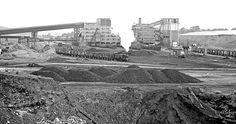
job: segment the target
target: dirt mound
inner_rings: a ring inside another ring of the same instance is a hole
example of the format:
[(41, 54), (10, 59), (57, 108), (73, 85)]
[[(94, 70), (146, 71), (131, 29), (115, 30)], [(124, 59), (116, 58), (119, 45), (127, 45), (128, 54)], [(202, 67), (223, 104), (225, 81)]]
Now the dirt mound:
[(69, 71), (69, 75), (67, 81), (71, 81), (86, 82), (97, 82), (101, 80), (101, 77), (94, 73), (86, 70), (78, 69), (70, 69), (72, 70), (67, 70)]
[(141, 68), (139, 66), (135, 65), (131, 65), (126, 68)]
[(39, 70), (42, 71), (49, 71), (57, 73), (57, 74), (65, 79), (67, 79), (69, 72), (66, 70), (60, 67), (52, 66), (46, 66), (41, 69)]
[(29, 67), (43, 67), (43, 66), (36, 63), (30, 63), (26, 66)]
[(126, 70), (122, 71), (110, 76), (106, 77), (105, 80), (106, 82), (115, 83), (129, 83), (142, 84), (146, 84), (153, 83), (154, 81), (151, 75), (143, 69), (141, 68), (127, 68)]
[(41, 70), (33, 72), (30, 74), (37, 75), (38, 75), (46, 77), (50, 77), (54, 79), (56, 81), (63, 82), (67, 81), (65, 79), (56, 73), (51, 71)]
[(176, 83), (200, 83), (201, 81), (196, 78), (190, 76), (180, 72), (176, 70), (170, 69), (164, 69), (162, 70), (161, 70), (166, 76), (167, 77), (173, 82)]
[(155, 69), (151, 69), (153, 70), (148, 70), (148, 71), (152, 76), (153, 80), (154, 78), (155, 83), (173, 83), (173, 81), (168, 78), (164, 73), (159, 70)]
[(142, 113), (140, 117), (136, 122), (138, 123), (136, 124), (151, 124), (155, 123), (168, 124), (196, 124), (200, 123), (205, 124), (214, 124), (223, 123), (221, 118), (217, 113), (217, 112), (197, 98), (194, 92), (189, 88), (185, 88), (183, 89), (168, 89), (158, 90), (150, 92), (147, 92), (143, 99), (142, 98), (141, 107), (142, 105), (141, 110)]
[(93, 67), (88, 70), (90, 71), (98, 75), (99, 75), (99, 76), (104, 78), (104, 77), (112, 75), (116, 73), (114, 70), (103, 67)]
[(209, 105), (215, 110), (224, 118), (225, 118), (229, 121), (233, 123), (233, 122), (236, 123), (236, 106), (235, 95), (228, 95), (218, 94), (206, 93), (204, 92), (200, 94), (197, 94), (197, 96), (200, 100)]
[[(58, 83), (48, 78), (38, 77), (30, 75), (14, 75), (12, 74), (0, 73), (0, 120), (1, 124), (27, 124), (32, 123), (36, 124), (57, 123), (68, 121), (72, 119), (80, 120), (84, 122), (89, 121), (87, 122), (92, 122), (85, 113), (76, 109), (74, 104), (71, 101), (67, 92), (67, 91), (63, 90)], [(75, 122), (79, 123), (78, 121)]]

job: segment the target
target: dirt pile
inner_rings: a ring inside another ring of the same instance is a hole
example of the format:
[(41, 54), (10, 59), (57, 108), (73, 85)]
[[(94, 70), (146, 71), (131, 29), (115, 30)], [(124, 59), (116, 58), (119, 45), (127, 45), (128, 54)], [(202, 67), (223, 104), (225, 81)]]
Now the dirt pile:
[(104, 77), (112, 75), (116, 73), (114, 70), (108, 68), (102, 67), (93, 67), (88, 70), (90, 71), (98, 75), (99, 75), (99, 76), (104, 78)]
[(209, 124), (223, 123), (223, 119), (217, 113), (217, 112), (208, 105), (204, 103), (196, 97), (196, 95), (191, 88), (185, 88), (183, 89), (167, 89), (148, 92), (146, 94), (142, 100), (141, 105), (141, 111), (139, 119), (137, 120), (137, 124), (151, 124), (155, 123), (168, 124), (196, 124), (200, 123)]
[(209, 105), (220, 114), (220, 116), (228, 120), (228, 122), (235, 123), (236, 123), (236, 96), (234, 95), (228, 95), (207, 93), (200, 93), (202, 94), (198, 94), (197, 96), (200, 100)]
[[(209, 102), (203, 102), (199, 97), (200, 92), (196, 92), (197, 88), (178, 88), (172, 89), (146, 90), (142, 90), (138, 88), (124, 87), (122, 88), (117, 88), (114, 90), (98, 90), (88, 91), (81, 93), (76, 92), (74, 95), (74, 102), (80, 105), (86, 112), (90, 114), (93, 119), (97, 122), (102, 124), (105, 123), (113, 123), (122, 124), (126, 123), (130, 124), (134, 123), (141, 124), (200, 124), (209, 124), (234, 123), (235, 118), (229, 119), (225, 116), (221, 116), (218, 110), (212, 107), (213, 104)], [(223, 109), (225, 107), (225, 111), (234, 113), (236, 108), (230, 107), (229, 108), (222, 106)], [(230, 99), (231, 103), (234, 99)], [(204, 95), (201, 96), (205, 99)], [(223, 100), (223, 103), (227, 101)], [(216, 105), (220, 106), (221, 104)]]
[(162, 71), (155, 69), (150, 69), (152, 70), (147, 70), (149, 71), (147, 72), (151, 74), (153, 79), (154, 79), (155, 83), (173, 83), (173, 81), (168, 78)]
[(66, 80), (58, 74), (54, 72), (50, 71), (43, 70), (39, 70), (39, 71), (32, 72), (31, 74), (36, 75), (47, 77), (51, 77), (52, 78), (56, 81), (63, 82), (67, 81)]
[(142, 84), (146, 84), (153, 83), (154, 81), (151, 75), (143, 69), (141, 68), (127, 68), (126, 70), (119, 72), (113, 75), (109, 76), (104, 79), (106, 82), (115, 83), (129, 83)]
[(46, 66), (42, 68), (41, 67), (40, 71), (49, 71), (53, 72), (57, 74), (65, 79), (67, 79), (67, 78), (69, 74), (70, 73), (66, 70), (60, 67), (54, 66)]
[(139, 66), (135, 65), (131, 65), (126, 68), (141, 68)]
[(190, 76), (180, 72), (176, 70), (170, 69), (164, 69), (160, 71), (163, 72), (166, 76), (168, 78), (173, 82), (176, 83), (200, 83), (201, 81), (196, 78)]
[(16, 75), (10, 74), (0, 73), (0, 120), (1, 123), (8, 124), (14, 123), (15, 124), (21, 124), (36, 123), (40, 124), (61, 122), (61, 120), (69, 120), (73, 117), (79, 119), (84, 122), (93, 122), (88, 118), (87, 118), (85, 114), (80, 111), (76, 109), (74, 104), (70, 102), (69, 96), (67, 92), (60, 87), (57, 82), (55, 82), (51, 79), (38, 77), (27, 75)]
[(54, 48), (49, 46), (50, 45), (42, 45), (45, 47), (41, 49), (41, 48), (36, 50), (31, 48), (24, 45), (17, 45), (17, 44), (13, 46), (12, 49), (14, 50), (10, 50), (10, 52), (9, 53), (16, 56), (16, 57), (25, 58), (43, 59), (47, 59), (46, 60), (52, 57), (56, 56), (56, 53)]
[(198, 83), (202, 81), (188, 75), (182, 73), (176, 70), (168, 69), (159, 70), (157, 69), (143, 69), (136, 65), (130, 65), (122, 71), (107, 77), (103, 80), (106, 82), (115, 83), (135, 83), (139, 84), (158, 83)]
[(43, 67), (43, 66), (36, 63), (30, 63), (26, 66), (29, 67)]
[(79, 69), (70, 69), (72, 70), (67, 70), (69, 71), (69, 75), (67, 81), (71, 81), (84, 82), (97, 82), (101, 80), (101, 77), (94, 73), (87, 70)]

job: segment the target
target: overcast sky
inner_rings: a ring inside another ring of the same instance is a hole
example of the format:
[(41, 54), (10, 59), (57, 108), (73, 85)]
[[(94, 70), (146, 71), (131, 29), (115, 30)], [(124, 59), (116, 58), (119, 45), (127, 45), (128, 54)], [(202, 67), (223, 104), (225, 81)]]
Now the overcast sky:
[(0, 26), (11, 27), (9, 28), (22, 27), (41, 25), (44, 25), (79, 22), (95, 22), (97, 18), (111, 18), (112, 22), (112, 26), (115, 32), (119, 32), (121, 36), (122, 44), (127, 48), (134, 39), (133, 34), (131, 27), (134, 22), (137, 23), (140, 16), (142, 18), (142, 22), (146, 23), (150, 23), (161, 19), (162, 18), (167, 18), (172, 17), (180, 19), (180, 27), (189, 27), (193, 26), (198, 25), (202, 28), (230, 28), (236, 27), (236, 20), (235, 13), (236, 9), (235, 5), (236, 1), (234, 0), (0, 0)]

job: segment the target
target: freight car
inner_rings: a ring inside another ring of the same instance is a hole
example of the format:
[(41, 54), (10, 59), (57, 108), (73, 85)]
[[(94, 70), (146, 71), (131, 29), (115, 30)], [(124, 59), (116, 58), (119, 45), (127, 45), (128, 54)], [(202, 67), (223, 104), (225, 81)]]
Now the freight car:
[(204, 49), (206, 48), (194, 48), (193, 47), (192, 52), (201, 53), (205, 53), (205, 49), (206, 51), (206, 53), (212, 55), (223, 56), (228, 57), (232, 57), (236, 58), (236, 51), (230, 50), (216, 49), (210, 48)]
[(106, 52), (92, 52), (86, 51), (82, 49), (75, 48), (68, 46), (62, 46), (64, 47), (60, 47), (56, 48), (56, 53), (59, 54), (64, 55), (77, 57), (84, 58), (97, 59), (113, 61), (118, 61), (127, 62), (128, 60), (128, 55), (124, 52), (118, 52), (114, 53)]

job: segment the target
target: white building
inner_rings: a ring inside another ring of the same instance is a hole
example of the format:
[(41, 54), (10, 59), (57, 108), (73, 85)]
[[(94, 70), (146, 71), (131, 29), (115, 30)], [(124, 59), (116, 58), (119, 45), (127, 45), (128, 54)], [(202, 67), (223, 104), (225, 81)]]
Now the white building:
[(83, 29), (81, 29), (81, 36), (83, 37), (83, 41), (84, 41), (89, 44), (87, 45), (94, 46), (100, 46), (104, 47), (115, 46), (120, 46), (121, 39), (119, 35), (112, 33), (111, 28), (112, 30), (111, 24), (111, 20), (108, 18), (98, 18), (96, 23), (85, 23)]

